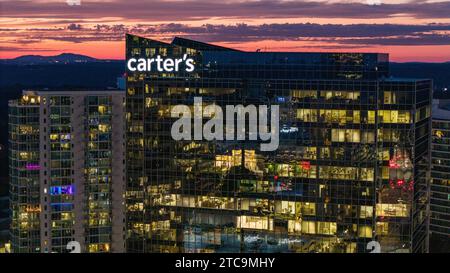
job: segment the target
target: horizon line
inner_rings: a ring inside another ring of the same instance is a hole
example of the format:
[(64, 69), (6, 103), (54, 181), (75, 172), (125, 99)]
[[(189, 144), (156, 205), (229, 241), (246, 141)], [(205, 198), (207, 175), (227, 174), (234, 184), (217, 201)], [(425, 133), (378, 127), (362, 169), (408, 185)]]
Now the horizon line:
[[(125, 61), (125, 58), (101, 58), (93, 57), (89, 55), (71, 52), (63, 52), (58, 54), (52, 55), (30, 54), (26, 54), (22, 55), (12, 58), (1, 58), (0, 56), (0, 61), (11, 61), (19, 58), (28, 56), (45, 57), (54, 57), (59, 56), (65, 54), (70, 54), (77, 55), (90, 58), (101, 61)], [(350, 53), (373, 54), (386, 54), (391, 55), (389, 53), (379, 52), (350, 52), (328, 51), (319, 51), (315, 52), (311, 51), (300, 51), (296, 52), (284, 51), (260, 51), (259, 53)], [(389, 60), (388, 63), (450, 63), (450, 60), (436, 61), (413, 61), (415, 60), (407, 61), (393, 61)], [(258, 53), (256, 51), (242, 51), (248, 53)]]

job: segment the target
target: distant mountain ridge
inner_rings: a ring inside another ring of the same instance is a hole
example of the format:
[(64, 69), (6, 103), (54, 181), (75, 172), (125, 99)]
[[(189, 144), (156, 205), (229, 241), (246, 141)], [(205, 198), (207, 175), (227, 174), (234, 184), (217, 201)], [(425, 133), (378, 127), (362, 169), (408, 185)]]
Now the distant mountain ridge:
[(98, 59), (88, 56), (80, 54), (68, 53), (63, 53), (58, 55), (52, 56), (30, 55), (25, 55), (21, 56), (11, 59), (6, 59), (0, 60), (1, 63), (6, 64), (26, 65), (45, 64), (64, 64), (77, 63), (100, 62), (107, 62), (111, 60), (106, 60)]

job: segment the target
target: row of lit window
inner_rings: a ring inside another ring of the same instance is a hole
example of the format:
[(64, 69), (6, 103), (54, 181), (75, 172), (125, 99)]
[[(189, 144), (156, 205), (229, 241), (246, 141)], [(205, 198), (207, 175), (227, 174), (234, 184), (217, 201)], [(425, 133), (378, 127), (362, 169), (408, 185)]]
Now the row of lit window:
[[(304, 215), (315, 216), (317, 207), (315, 203), (307, 202), (273, 200), (263, 199), (241, 198), (224, 197), (198, 196), (191, 196), (176, 194), (166, 194), (154, 199), (152, 205), (159, 205), (183, 207), (198, 208), (206, 208), (219, 209), (252, 211), (256, 212), (260, 209), (262, 212), (291, 215)], [(409, 206), (405, 204), (390, 204), (380, 203), (376, 205), (376, 216), (409, 217)], [(373, 218), (373, 206), (360, 206), (359, 211), (358, 218)], [(129, 205), (127, 210), (134, 211), (142, 211), (144, 208), (142, 203), (136, 203), (133, 205)], [(344, 208), (346, 208), (349, 212), (352, 206), (339, 204)]]
[[(361, 123), (374, 124), (375, 122), (375, 111), (345, 110), (321, 109), (297, 109), (297, 114), (296, 116), (299, 120), (307, 122), (326, 122), (344, 124), (357, 124)], [(397, 110), (378, 110), (378, 115), (381, 123), (411, 123), (411, 116), (409, 111)]]

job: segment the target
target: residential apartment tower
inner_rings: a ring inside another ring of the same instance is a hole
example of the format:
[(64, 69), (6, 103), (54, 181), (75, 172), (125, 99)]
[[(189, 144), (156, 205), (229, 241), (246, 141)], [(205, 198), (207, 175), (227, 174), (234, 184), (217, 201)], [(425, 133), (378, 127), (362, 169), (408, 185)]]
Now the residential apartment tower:
[(109, 91), (24, 91), (22, 97), (9, 103), (10, 187), (10, 204), (12, 212), (11, 239), (13, 252), (68, 252), (67, 244), (72, 241), (79, 242), (82, 252), (122, 252), (124, 248), (124, 208), (123, 203), (125, 166), (124, 157), (124, 95), (122, 91)]

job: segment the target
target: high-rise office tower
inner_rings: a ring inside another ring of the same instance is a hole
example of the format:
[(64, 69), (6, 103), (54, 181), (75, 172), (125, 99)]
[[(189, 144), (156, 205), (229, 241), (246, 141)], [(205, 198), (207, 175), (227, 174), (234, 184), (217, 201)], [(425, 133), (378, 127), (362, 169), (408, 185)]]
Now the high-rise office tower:
[(13, 252), (67, 252), (67, 243), (75, 240), (80, 244), (82, 252), (124, 252), (124, 206), (123, 202), (124, 186), (124, 91), (109, 91), (24, 91), (22, 97), (9, 103), (10, 189), (12, 217), (11, 238)]
[[(126, 205), (127, 209), (127, 250), (131, 252), (367, 252), (368, 242), (375, 241), (380, 244), (381, 252), (427, 252), (427, 201), (430, 174), (429, 147), (431, 80), (389, 78), (387, 54), (328, 53), (244, 52), (175, 37), (172, 43), (165, 43), (128, 34), (126, 38), (127, 78), (126, 103), (127, 141), (126, 159), (127, 177)], [(225, 108), (242, 105), (245, 117), (250, 118), (252, 106), (268, 111), (259, 114), (258, 122), (263, 131), (272, 130), (279, 136), (279, 144), (276, 150), (263, 150), (261, 144), (268, 143), (247, 124), (244, 139), (235, 137), (236, 120), (240, 113), (234, 113), (226, 120)], [(205, 129), (212, 116), (220, 120), (215, 130), (221, 128), (235, 138), (217, 136), (212, 140), (205, 139), (198, 127)], [(176, 122), (183, 123), (183, 132), (189, 132), (182, 139), (174, 138), (172, 128)], [(178, 120), (179, 116), (173, 114), (174, 109), (190, 110), (192, 119)], [(279, 126), (268, 125), (261, 120), (271, 120), (271, 114), (279, 109)], [(194, 112), (195, 108), (223, 109), (222, 116), (218, 112)]]
[(450, 234), (450, 100), (433, 100), (432, 121), (432, 168), (431, 173), (432, 179), (430, 201), (431, 216), (430, 223), (430, 232), (445, 236), (448, 241)]

